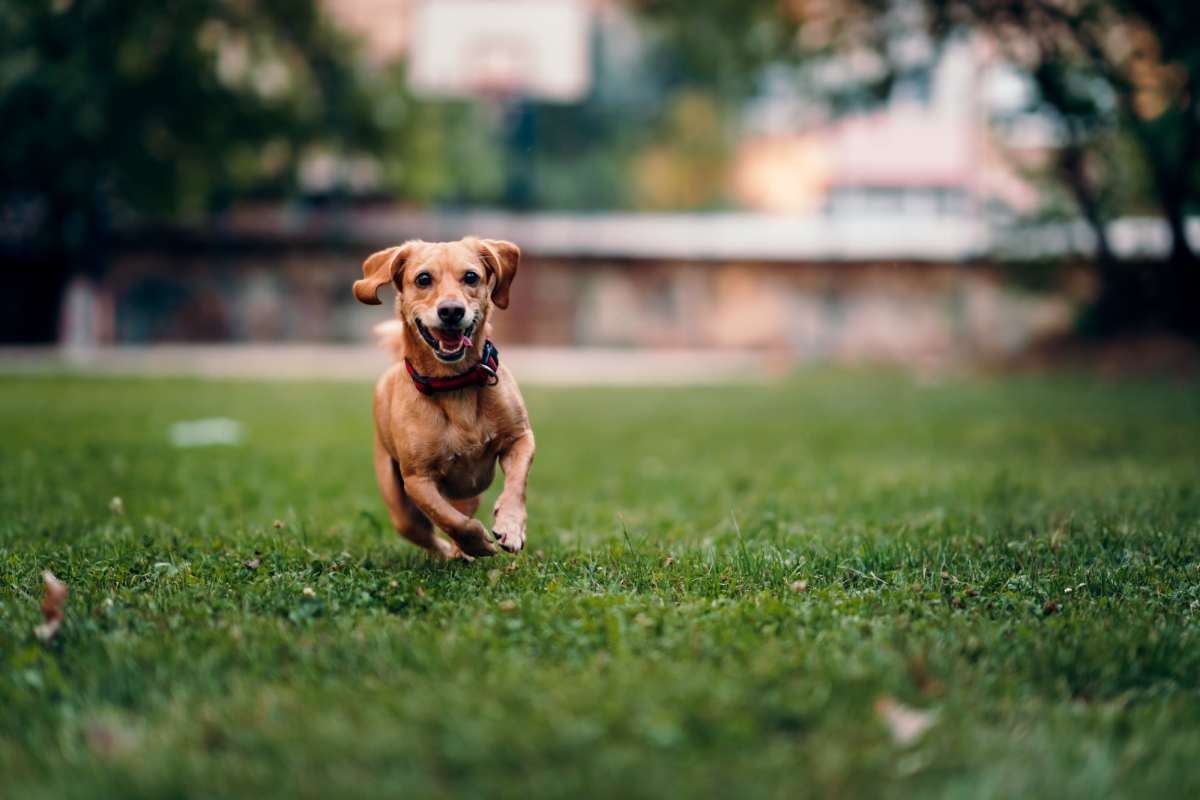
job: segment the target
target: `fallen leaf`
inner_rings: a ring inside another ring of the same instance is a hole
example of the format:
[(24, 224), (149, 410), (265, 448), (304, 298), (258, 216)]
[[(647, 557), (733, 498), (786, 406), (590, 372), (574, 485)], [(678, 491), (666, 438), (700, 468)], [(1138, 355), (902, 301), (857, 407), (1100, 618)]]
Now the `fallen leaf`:
[(791, 584), (791, 591), (798, 593), (803, 593), (807, 591), (808, 586), (807, 581), (803, 580), (797, 580)]
[(130, 752), (136, 748), (137, 742), (136, 732), (127, 726), (113, 720), (107, 721), (94, 721), (85, 728), (85, 738), (90, 750), (98, 756), (107, 758)]
[(97, 723), (88, 726), (85, 733), (87, 742), (91, 750), (99, 756), (110, 756), (117, 750), (115, 732), (108, 726)]
[(516, 609), (517, 605), (515, 601), (511, 599), (500, 600), (498, 604), (499, 609), (505, 612), (510, 612)]
[(927, 661), (923, 655), (918, 654), (909, 659), (909, 669), (915, 684), (925, 695), (940, 696), (946, 691), (944, 685), (933, 677), (929, 670)]
[(34, 632), (38, 639), (44, 642), (48, 642), (55, 636), (63, 621), (65, 614), (65, 607), (69, 593), (67, 585), (58, 580), (48, 569), (43, 574), (45, 589), (42, 606), (43, 624), (36, 626)]
[(933, 724), (935, 715), (933, 712), (916, 709), (905, 706), (889, 696), (882, 696), (875, 701), (875, 712), (887, 727), (894, 741), (902, 745), (909, 744), (920, 736)]

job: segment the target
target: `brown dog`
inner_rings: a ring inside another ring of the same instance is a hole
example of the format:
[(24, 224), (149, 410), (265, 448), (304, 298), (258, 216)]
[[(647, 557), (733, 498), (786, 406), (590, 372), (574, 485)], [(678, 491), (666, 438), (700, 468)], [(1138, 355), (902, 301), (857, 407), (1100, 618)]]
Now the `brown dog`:
[[(400, 534), (438, 558), (493, 556), (497, 549), (484, 525), (474, 518), (482, 493), (491, 485), (498, 460), (506, 482), (492, 512), (495, 541), (508, 552), (520, 551), (525, 543), (527, 475), (535, 452), (534, 439), (518, 387), (491, 345), (488, 317), (493, 306), (504, 310), (521, 255), (517, 246), (508, 242), (468, 237), (458, 242), (436, 243), (413, 241), (371, 255), (363, 265), (364, 277), (353, 286), (355, 298), (366, 304), (379, 304), (378, 289), (390, 282), (397, 288), (396, 320), (377, 329), (401, 358), (377, 383), (374, 398), (376, 476), (393, 523)], [(435, 534), (434, 524), (449, 536), (453, 544)]]

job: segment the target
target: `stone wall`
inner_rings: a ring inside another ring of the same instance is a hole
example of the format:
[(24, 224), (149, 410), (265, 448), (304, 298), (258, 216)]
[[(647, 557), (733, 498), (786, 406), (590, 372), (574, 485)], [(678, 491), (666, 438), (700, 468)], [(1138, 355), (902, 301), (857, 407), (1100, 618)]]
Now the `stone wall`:
[[(1024, 289), (1001, 268), (983, 264), (960, 265), (912, 262), (871, 262), (803, 263), (528, 257), (521, 266), (509, 310), (496, 315), (497, 336), (508, 343), (553, 346), (679, 347), (768, 350), (810, 361), (955, 362), (1014, 353), (1037, 338), (1069, 329), (1079, 291)], [(181, 342), (354, 342), (369, 339), (371, 326), (386, 317), (386, 309), (357, 305), (349, 287), (360, 274), (361, 253), (332, 249), (265, 247), (189, 253), (144, 250), (119, 256), (98, 292), (97, 308), (111, 308), (111, 319), (98, 322), (99, 339), (111, 338), (116, 343)]]

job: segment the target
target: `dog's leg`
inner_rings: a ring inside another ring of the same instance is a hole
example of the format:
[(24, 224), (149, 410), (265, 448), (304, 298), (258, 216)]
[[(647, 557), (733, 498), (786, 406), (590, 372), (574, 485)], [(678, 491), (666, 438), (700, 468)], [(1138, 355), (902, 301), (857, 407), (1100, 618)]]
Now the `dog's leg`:
[(377, 480), (392, 523), (400, 535), (427, 551), (434, 558), (451, 559), (460, 555), (457, 547), (437, 536), (429, 519), (408, 498), (393, 461), (380, 442), (375, 440), (374, 463)]
[(519, 552), (525, 544), (527, 518), (526, 505), (526, 494), (528, 474), (536, 449), (532, 432), (527, 431), (498, 456), (505, 477), (504, 487), (493, 509), (493, 530), (501, 547), (510, 552)]
[(474, 517), (477, 511), (481, 501), (480, 495), (463, 499), (450, 499), (449, 501), (452, 506), (463, 514), (468, 517)]
[(474, 557), (490, 556), (496, 554), (496, 547), (483, 524), (467, 515), (457, 508), (440, 493), (435, 482), (430, 478), (417, 475), (404, 475), (403, 482), (408, 496), (417, 507), (436, 525), (448, 534), (466, 555)]
[[(449, 500), (452, 506), (468, 517), (473, 517), (477, 511), (481, 500), (480, 496), (458, 500), (452, 499)], [(453, 549), (454, 557), (470, 562), (474, 560), (472, 557), (467, 555), (460, 550), (457, 545), (450, 541), (446, 543)]]

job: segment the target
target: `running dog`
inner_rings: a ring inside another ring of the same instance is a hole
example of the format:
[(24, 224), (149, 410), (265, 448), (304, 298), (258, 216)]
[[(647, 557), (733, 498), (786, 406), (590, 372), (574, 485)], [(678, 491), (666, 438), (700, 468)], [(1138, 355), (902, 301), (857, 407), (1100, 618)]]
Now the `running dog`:
[[(490, 340), (489, 317), (493, 308), (506, 309), (521, 250), (510, 242), (469, 237), (456, 242), (432, 243), (413, 241), (375, 253), (363, 263), (363, 278), (353, 283), (354, 296), (365, 304), (380, 305), (378, 290), (390, 282), (396, 288), (396, 319), (375, 328), (398, 361), (378, 381), (374, 395), (374, 463), (377, 480), (392, 522), (400, 534), (436, 558), (469, 560), (495, 554), (498, 547), (514, 554), (523, 548), (526, 536), (526, 486), (536, 446), (520, 390)], [(504, 487), (493, 509), (492, 536), (475, 516), (482, 494), (492, 483), (497, 461), (504, 473)], [(436, 534), (434, 525), (450, 538)]]

